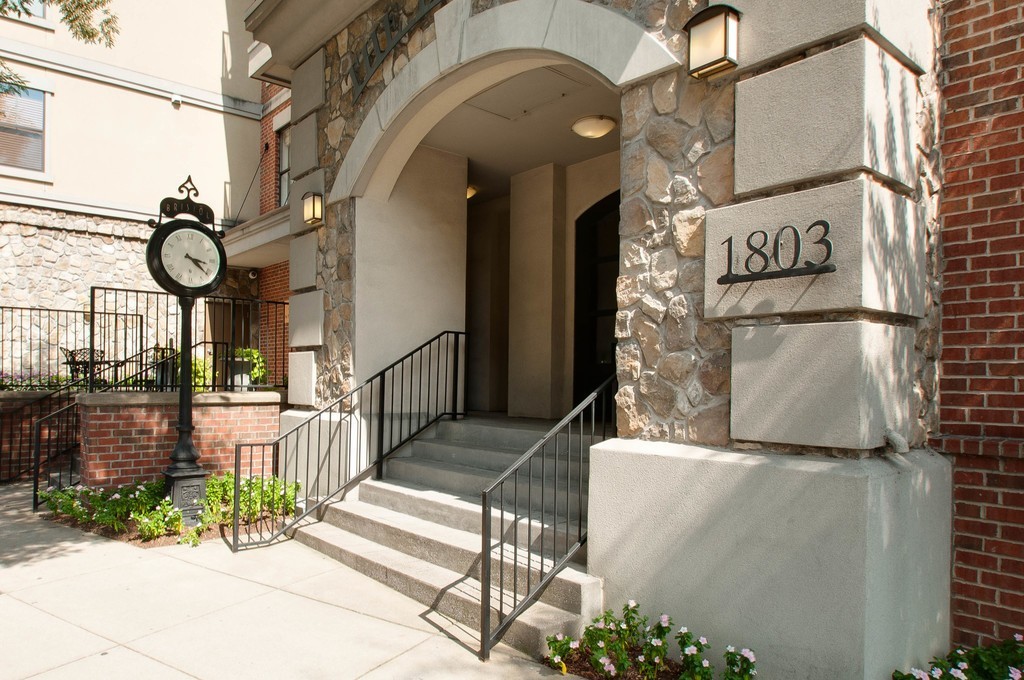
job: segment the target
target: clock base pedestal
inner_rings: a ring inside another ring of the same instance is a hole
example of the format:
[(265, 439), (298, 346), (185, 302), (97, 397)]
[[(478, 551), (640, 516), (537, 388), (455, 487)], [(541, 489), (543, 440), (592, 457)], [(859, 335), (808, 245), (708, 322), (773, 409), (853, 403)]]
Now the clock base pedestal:
[(166, 484), (167, 494), (171, 499), (173, 506), (179, 508), (182, 513), (184, 526), (191, 528), (199, 524), (199, 517), (203, 510), (206, 496), (206, 479), (210, 472), (198, 466), (193, 470), (173, 470), (169, 469), (164, 472)]

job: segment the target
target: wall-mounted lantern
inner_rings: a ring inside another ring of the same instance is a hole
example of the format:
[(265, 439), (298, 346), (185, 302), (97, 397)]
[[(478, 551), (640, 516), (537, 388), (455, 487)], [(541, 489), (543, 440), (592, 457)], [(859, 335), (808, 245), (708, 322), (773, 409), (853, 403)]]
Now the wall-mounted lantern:
[(710, 6), (693, 16), (684, 27), (689, 39), (689, 74), (696, 78), (702, 78), (736, 66), (738, 62), (738, 33), (740, 12), (729, 5), (720, 4)]
[(302, 196), (303, 214), (304, 223), (311, 225), (319, 224), (322, 220), (323, 216), (323, 198), (322, 194), (314, 192), (308, 192)]

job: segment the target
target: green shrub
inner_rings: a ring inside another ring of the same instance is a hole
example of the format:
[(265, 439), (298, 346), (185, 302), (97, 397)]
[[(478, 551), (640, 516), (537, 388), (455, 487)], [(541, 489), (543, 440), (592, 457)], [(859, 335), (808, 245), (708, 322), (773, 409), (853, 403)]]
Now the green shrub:
[(973, 648), (957, 648), (944, 657), (938, 657), (933, 660), (930, 668), (924, 670), (914, 668), (908, 673), (894, 671), (891, 677), (895, 680), (931, 680), (935, 678), (953, 678), (957, 680), (1020, 680), (1024, 675), (1024, 636), (1016, 633), (1013, 637), (1002, 642)]
[(236, 348), (234, 357), (246, 360), (250, 362), (250, 379), (252, 384), (265, 384), (267, 380), (267, 367), (265, 358), (259, 350), (255, 348)]
[[(652, 624), (640, 614), (638, 604), (631, 599), (623, 608), (621, 619), (610, 609), (585, 628), (579, 640), (560, 634), (546, 638), (549, 649), (548, 663), (566, 673), (568, 664), (587, 663), (595, 672), (609, 678), (626, 675), (651, 680), (668, 671), (679, 674), (679, 680), (713, 680), (715, 667), (702, 655), (710, 646), (705, 637), (695, 637), (684, 627), (674, 636), (682, 652), (679, 662), (669, 659), (668, 638), (673, 625), (670, 617), (664, 613)], [(752, 651), (745, 648), (739, 651), (730, 645), (723, 654), (725, 669), (721, 680), (751, 680), (756, 674), (756, 658)]]

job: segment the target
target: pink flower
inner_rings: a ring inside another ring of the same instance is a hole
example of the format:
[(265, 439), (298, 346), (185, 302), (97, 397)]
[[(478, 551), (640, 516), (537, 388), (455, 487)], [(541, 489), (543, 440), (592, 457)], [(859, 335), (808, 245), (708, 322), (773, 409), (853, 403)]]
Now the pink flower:
[(702, 666), (706, 668), (709, 667), (710, 664), (708, 660), (707, 659), (703, 659), (705, 660), (702, 660)]
[(1015, 633), (1014, 636), (1015, 641), (1020, 642), (1024, 641), (1024, 635), (1023, 635), (1019, 633)]
[(1021, 680), (1022, 676), (1022, 672), (1018, 669), (1014, 667), (1009, 667), (1009, 676), (1010, 680)]
[(557, 641), (561, 641), (564, 639), (564, 635), (560, 633), (557, 633), (555, 637)]
[(696, 647), (692, 645), (684, 649), (683, 653), (688, 656), (695, 655), (698, 651)]
[(922, 670), (915, 668), (911, 668), (911, 675), (918, 680), (929, 680), (928, 674)]
[(707, 637), (701, 636), (698, 641), (701, 645), (706, 646), (708, 643)]
[(751, 663), (755, 663), (756, 659), (754, 653), (749, 649), (745, 648), (741, 650), (741, 655), (747, 658)]
[(579, 647), (579, 641), (575, 640), (571, 640), (573, 641), (570, 641), (570, 649), (578, 649)]
[(665, 614), (660, 615), (660, 622), (662, 626), (667, 627), (669, 624), (669, 616)]
[(950, 675), (958, 680), (967, 680), (967, 676), (961, 670), (957, 669), (950, 670)]

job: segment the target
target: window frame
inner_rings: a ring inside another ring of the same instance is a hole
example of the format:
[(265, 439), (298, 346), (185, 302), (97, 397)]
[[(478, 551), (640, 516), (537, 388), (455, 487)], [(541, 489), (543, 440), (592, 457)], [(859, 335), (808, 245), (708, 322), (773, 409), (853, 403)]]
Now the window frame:
[(42, 93), (43, 101), (42, 141), (42, 156), (43, 170), (38, 170), (23, 168), (17, 166), (0, 163), (0, 177), (27, 180), (52, 184), (52, 173), (49, 136), (52, 135), (51, 127), (52, 115), (53, 88), (52, 84), (45, 80), (26, 77), (25, 87)]

